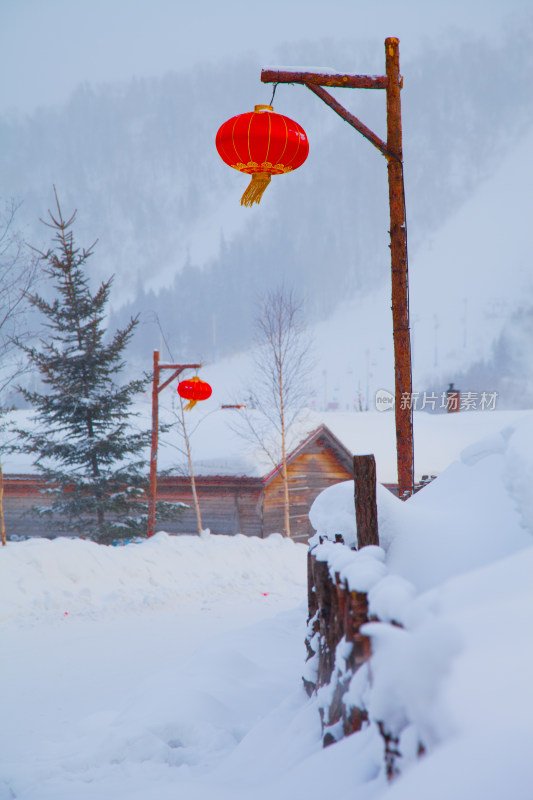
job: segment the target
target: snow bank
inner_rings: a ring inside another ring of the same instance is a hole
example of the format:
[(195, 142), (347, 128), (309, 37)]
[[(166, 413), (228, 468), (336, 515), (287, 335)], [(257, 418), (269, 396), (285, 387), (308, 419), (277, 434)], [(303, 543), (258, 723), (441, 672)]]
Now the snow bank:
[[(354, 549), (357, 545), (357, 533), (355, 517), (354, 482), (349, 480), (333, 485), (324, 490), (314, 501), (309, 512), (309, 519), (318, 536), (309, 542), (310, 546), (318, 542), (318, 537), (323, 537), (334, 542), (337, 534), (341, 535), (346, 546)], [(391, 539), (396, 533), (397, 517), (402, 511), (403, 503), (385, 487), (378, 483), (376, 487), (378, 514), (378, 526), (380, 534), (380, 543), (387, 548)]]
[[(371, 717), (385, 720), (389, 730), (399, 737), (399, 767), (403, 774), (389, 794), (396, 800), (427, 796), (434, 798), (471, 797), (498, 800), (503, 796), (517, 800), (530, 798), (533, 784), (533, 763), (524, 745), (530, 737), (533, 702), (530, 678), (533, 667), (533, 588), (530, 580), (533, 568), (533, 545), (483, 568), (452, 578), (430, 592), (403, 602), (404, 628), (376, 623), (365, 625), (362, 631), (372, 637), (372, 687), (365, 698)], [(418, 741), (426, 748), (426, 756), (411, 769), (416, 759)]]
[[(314, 546), (313, 553), (353, 589), (368, 592), (369, 615), (381, 621), (365, 624), (360, 631), (373, 639), (370, 666), (355, 673), (344, 701), (366, 708), (373, 727), (379, 721), (397, 741), (396, 765), (402, 776), (381, 796), (402, 800), (417, 798), (482, 797), (486, 800), (498, 800), (503, 796), (519, 800), (531, 797), (533, 765), (524, 745), (530, 735), (533, 700), (529, 681), (533, 665), (533, 500), (533, 421), (530, 416), (469, 446), (443, 474), (404, 504), (378, 491), (378, 516), (381, 546), (355, 552), (330, 540)], [(320, 536), (333, 540), (335, 533), (346, 533), (350, 542), (356, 541), (356, 529), (346, 523), (354, 507), (353, 482), (345, 482), (323, 492), (311, 509), (311, 519)], [(420, 744), (425, 749), (424, 759), (417, 759)]]
[(127, 612), (136, 613), (153, 609), (171, 609), (195, 600), (216, 601), (222, 599), (237, 601), (250, 596), (274, 598), (289, 594), (299, 602), (306, 592), (306, 547), (274, 534), (264, 540), (242, 536), (217, 536), (204, 533), (202, 537), (174, 536), (161, 532), (141, 543), (116, 548), (78, 539), (34, 539), (11, 543), (0, 549), (0, 620), (18, 619), (32, 622), (69, 615), (82, 615), (94, 618)]
[[(456, 575), (489, 564), (533, 543), (533, 494), (530, 489), (533, 484), (533, 418), (529, 415), (515, 424), (464, 449), (459, 460), (452, 463), (438, 478), (405, 502), (400, 501), (382, 486), (377, 485), (378, 524), (381, 546), (387, 550), (387, 571), (408, 580), (419, 591), (429, 589)], [(317, 497), (310, 510), (310, 521), (319, 535), (333, 541), (337, 533), (342, 534), (347, 545), (353, 547), (357, 538), (355, 522), (353, 481), (346, 481), (328, 488)]]
[[(354, 588), (368, 591), (370, 612), (382, 620), (363, 627), (374, 643), (371, 663), (355, 673), (346, 696), (355, 705), (365, 705), (374, 721), (362, 731), (323, 751), (317, 697), (307, 699), (300, 683), (305, 625), (306, 548), (274, 535), (266, 540), (219, 536), (175, 537), (161, 533), (149, 541), (115, 549), (80, 540), (29, 540), (0, 548), (0, 612), (9, 623), (3, 625), (2, 681), (11, 689), (0, 696), (0, 714), (10, 727), (0, 754), (0, 797), (28, 800), (144, 800), (155, 792), (158, 798), (260, 800), (357, 796), (360, 800), (530, 799), (533, 774), (529, 748), (533, 700), (530, 683), (533, 670), (533, 492), (533, 424), (524, 420), (469, 447), (446, 472), (405, 504), (381, 489), (377, 498), (381, 545), (357, 552), (327, 540), (315, 551)], [(345, 531), (355, 539), (351, 482), (324, 491), (310, 514), (324, 537)], [(383, 744), (375, 720), (381, 720), (398, 741), (400, 777), (389, 787), (383, 773)], [(425, 747), (425, 757), (418, 759), (419, 742)]]

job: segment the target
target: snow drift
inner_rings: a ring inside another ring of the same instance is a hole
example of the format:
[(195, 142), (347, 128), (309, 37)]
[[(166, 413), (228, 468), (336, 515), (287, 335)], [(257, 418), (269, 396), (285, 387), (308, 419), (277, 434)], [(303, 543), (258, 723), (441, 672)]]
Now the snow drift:
[[(530, 417), (466, 449), (460, 460), (405, 504), (381, 491), (378, 499), (382, 546), (357, 553), (341, 547), (343, 564), (337, 564), (352, 584), (368, 591), (371, 611), (382, 620), (365, 627), (373, 643), (370, 683), (364, 667), (350, 687), (351, 702), (366, 705), (373, 720), (382, 719), (399, 737), (401, 776), (389, 786), (383, 771), (383, 744), (374, 724), (326, 749), (322, 749), (317, 697), (308, 699), (301, 685), (306, 611), (306, 548), (275, 536), (263, 541), (238, 537), (173, 537), (159, 533), (152, 541), (115, 548), (67, 539), (15, 541), (0, 549), (0, 603), (3, 645), (0, 708), (7, 732), (0, 754), (0, 799), (27, 800), (143, 800), (157, 793), (158, 800), (187, 796), (188, 800), (295, 800), (322, 800), (324, 796), (391, 799), (530, 800), (533, 775), (529, 746), (533, 701), (530, 686), (533, 658), (532, 532), (533, 422)], [(325, 535), (353, 528), (351, 486), (343, 483), (322, 494), (310, 515)], [(417, 741), (423, 741), (427, 754), (417, 759)], [(326, 541), (324, 550), (338, 546)]]
[[(471, 446), (440, 477), (404, 504), (380, 488), (377, 496), (381, 547), (369, 547), (357, 552), (333, 541), (336, 533), (342, 533), (349, 545), (357, 541), (353, 516), (353, 481), (329, 488), (315, 501), (309, 517), (319, 533), (312, 541), (315, 558), (328, 563), (332, 578), (336, 572), (351, 590), (368, 592), (369, 616), (380, 619), (360, 628), (372, 641), (372, 660), (355, 673), (343, 702), (366, 709), (371, 728), (379, 723), (398, 741), (396, 767), (403, 775), (389, 790), (393, 798), (443, 797), (501, 797), (526, 798), (533, 782), (533, 768), (524, 747), (531, 708), (529, 676), (533, 661), (533, 593), (529, 577), (533, 568), (533, 518), (531, 514), (531, 487), (533, 419), (529, 417)], [(325, 686), (317, 692), (322, 707), (327, 707), (332, 686)], [(417, 760), (420, 744), (426, 756)]]

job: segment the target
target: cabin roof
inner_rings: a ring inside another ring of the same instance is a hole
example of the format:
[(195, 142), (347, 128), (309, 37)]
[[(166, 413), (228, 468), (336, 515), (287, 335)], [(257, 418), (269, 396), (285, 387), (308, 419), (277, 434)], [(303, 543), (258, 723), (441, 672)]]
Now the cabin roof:
[[(322, 438), (328, 446), (333, 450), (338, 459), (346, 468), (350, 473), (352, 464), (352, 455), (344, 445), (330, 430), (324, 423), (306, 436), (289, 454), (287, 458), (288, 465), (293, 462), (309, 447)], [(264, 476), (263, 481), (266, 484), (270, 483), (281, 471), (281, 465), (279, 465)]]

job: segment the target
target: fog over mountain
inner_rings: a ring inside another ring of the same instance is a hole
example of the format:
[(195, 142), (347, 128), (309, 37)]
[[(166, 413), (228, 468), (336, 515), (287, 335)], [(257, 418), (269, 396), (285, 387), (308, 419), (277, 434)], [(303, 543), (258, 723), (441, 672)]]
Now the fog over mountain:
[[(82, 84), (64, 106), (41, 109), (25, 117), (13, 115), (0, 119), (0, 171), (3, 195), (23, 202), (16, 219), (31, 245), (48, 248), (48, 230), (38, 222), (52, 205), (55, 184), (65, 214), (78, 209), (75, 236), (84, 247), (99, 239), (92, 261), (94, 282), (115, 274), (110, 324), (116, 326), (140, 311), (142, 327), (132, 346), (131, 359), (149, 368), (151, 352), (162, 340), (156, 317), (175, 359), (212, 361), (249, 347), (256, 301), (262, 292), (283, 282), (302, 291), (309, 322), (324, 322), (352, 297), (360, 304), (390, 283), (387, 175), (383, 156), (303, 87), (278, 86), (274, 109), (294, 118), (308, 131), (311, 155), (295, 174), (274, 178), (258, 208), (241, 209), (240, 196), (248, 180), (221, 162), (214, 146), (215, 132), (224, 120), (270, 100), (273, 87), (260, 84), (261, 63), (244, 58), (96, 88)], [(533, 73), (531, 29), (520, 28), (492, 42), (457, 36), (430, 41), (412, 60), (401, 61), (405, 172), (410, 260), (415, 257), (485, 184), (533, 124), (530, 90)], [(383, 43), (325, 40), (279, 50), (278, 64), (312, 64), (348, 72), (383, 74)], [(385, 139), (385, 93), (336, 89), (333, 95)], [(490, 335), (496, 341), (515, 313), (528, 320), (527, 299), (521, 294), (519, 307), (510, 307)], [(510, 253), (504, 281), (513, 281), (513, 259)], [(487, 219), (486, 237), (495, 236), (494, 220)], [(440, 314), (441, 335), (445, 338), (447, 320)], [(431, 380), (447, 377), (434, 368)], [(480, 355), (473, 351), (469, 361), (477, 364)], [(434, 301), (429, 280), (427, 304)]]

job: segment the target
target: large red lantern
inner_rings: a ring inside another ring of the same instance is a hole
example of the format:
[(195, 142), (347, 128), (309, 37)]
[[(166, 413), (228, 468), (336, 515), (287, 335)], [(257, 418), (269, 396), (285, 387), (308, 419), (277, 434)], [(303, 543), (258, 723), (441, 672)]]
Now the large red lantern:
[(202, 401), (208, 399), (212, 393), (212, 387), (206, 382), (197, 377), (192, 377), (194, 378), (182, 381), (178, 385), (177, 390), (180, 397), (189, 400), (183, 410), (190, 410), (195, 406), (198, 401)]
[(263, 193), (270, 182), (271, 176), (290, 172), (302, 165), (306, 159), (309, 151), (308, 139), (304, 130), (298, 123), (285, 116), (273, 112), (272, 105), (256, 105), (254, 111), (235, 116), (223, 124), (218, 131), (216, 138), (216, 146), (219, 154), (225, 163), (238, 171), (252, 175), (252, 180), (242, 196), (241, 204), (247, 206), (260, 202)]

